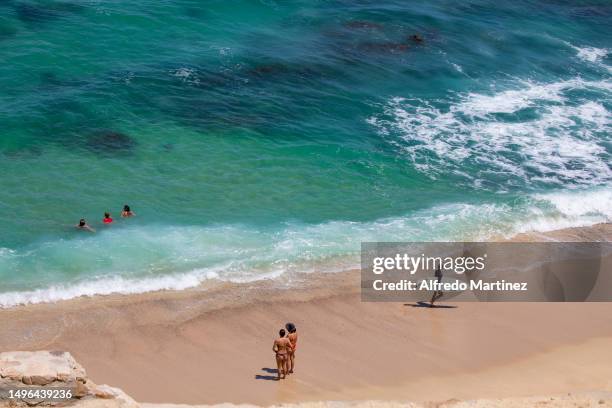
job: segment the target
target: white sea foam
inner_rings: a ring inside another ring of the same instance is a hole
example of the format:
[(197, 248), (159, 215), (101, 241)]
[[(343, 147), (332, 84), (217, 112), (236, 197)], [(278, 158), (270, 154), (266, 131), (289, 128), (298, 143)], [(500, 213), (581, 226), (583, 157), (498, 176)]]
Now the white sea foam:
[[(195, 287), (211, 279), (233, 282), (247, 282), (265, 279), (276, 279), (288, 272), (334, 272), (359, 266), (359, 243), (367, 241), (416, 241), (485, 240), (494, 236), (509, 236), (526, 231), (545, 231), (612, 221), (612, 187), (576, 191), (563, 191), (529, 196), (517, 203), (450, 203), (414, 212), (403, 217), (386, 218), (370, 222), (336, 221), (312, 225), (287, 223), (282, 229), (265, 232), (242, 226), (195, 227), (149, 226), (122, 230), (120, 240), (116, 231), (101, 232), (89, 238), (48, 242), (23, 251), (9, 250), (0, 253), (0, 265), (9, 270), (27, 269), (31, 264), (15, 264), (21, 260), (26, 261), (42, 257), (45, 261), (42, 272), (52, 282), (66, 280), (65, 265), (70, 263), (80, 274), (63, 283), (46, 283), (28, 290), (4, 290), (0, 295), (0, 307), (65, 300), (82, 296), (141, 293), (162, 290), (182, 290)], [(62, 258), (62, 254), (71, 256), (56, 265), (51, 262), (55, 259)], [(100, 256), (104, 253), (111, 254), (106, 258)]]
[(54, 285), (46, 288), (27, 291), (10, 292), (0, 294), (0, 307), (8, 307), (21, 304), (45, 303), (71, 299), (84, 296), (119, 294), (133, 294), (161, 290), (181, 290), (197, 286), (201, 281), (196, 274), (184, 274), (182, 275), (169, 275), (156, 278), (132, 279), (127, 279), (117, 276), (108, 278), (96, 279), (63, 285)]
[(451, 63), (451, 64), (456, 71), (463, 74), (464, 73), (463, 69), (460, 65), (455, 63)]
[(586, 61), (591, 62), (600, 62), (604, 57), (608, 55), (609, 51), (608, 49), (603, 49), (592, 47), (587, 47), (583, 48), (578, 48), (578, 57)]
[(548, 202), (555, 209), (557, 214), (562, 216), (569, 221), (575, 222), (573, 226), (580, 225), (580, 220), (589, 223), (592, 218), (598, 222), (607, 221), (612, 221), (612, 188), (602, 188), (593, 190), (561, 192), (534, 195), (534, 199)]
[(592, 63), (598, 63), (609, 54), (610, 50), (606, 48), (600, 48), (585, 46), (587, 47), (577, 47), (570, 44), (571, 47), (575, 49), (577, 53), (577, 57), (584, 61)]
[(529, 215), (514, 224), (510, 234), (505, 234), (508, 236), (523, 232), (535, 231), (544, 232), (567, 228), (588, 226), (599, 223), (612, 222), (612, 186), (587, 190), (571, 191), (562, 191), (543, 194), (535, 194), (528, 199)]
[(193, 69), (187, 68), (182, 67), (173, 71), (172, 70), (173, 76), (186, 79), (187, 78), (191, 77), (194, 73)]
[(9, 248), (0, 247), (0, 257), (5, 256), (7, 256), (15, 253), (15, 250), (13, 250)]
[[(389, 102), (382, 113), (367, 120), (390, 142), (400, 147), (417, 169), (433, 177), (443, 173), (463, 174), (476, 186), (484, 185), (488, 179), (493, 179), (497, 189), (502, 185), (550, 185), (564, 187), (571, 185), (600, 185), (611, 181), (610, 155), (605, 146), (611, 141), (611, 114), (603, 103), (612, 99), (612, 80), (590, 81), (577, 78), (571, 80), (545, 84), (521, 81), (517, 88), (493, 93), (470, 93), (458, 95), (453, 101), (444, 103), (396, 97)], [(574, 92), (588, 92), (598, 95), (597, 101), (575, 97)]]
[(598, 66), (603, 69), (609, 71), (607, 72), (612, 72), (612, 67), (611, 67), (603, 62), (603, 59), (610, 53), (610, 49), (606, 48), (600, 48), (589, 46), (585, 46), (579, 47), (565, 41), (565, 44), (575, 50), (577, 58), (588, 64)]
[(200, 81), (195, 70), (191, 68), (182, 67), (171, 71), (171, 75), (178, 78), (183, 82), (196, 85), (200, 83)]

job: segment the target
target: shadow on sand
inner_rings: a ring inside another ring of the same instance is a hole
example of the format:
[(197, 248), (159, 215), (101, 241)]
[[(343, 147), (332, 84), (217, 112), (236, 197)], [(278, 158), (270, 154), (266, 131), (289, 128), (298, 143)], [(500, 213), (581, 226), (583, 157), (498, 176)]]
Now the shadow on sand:
[(443, 305), (433, 305), (430, 303), (422, 301), (421, 301), (414, 303), (410, 303), (404, 304), (404, 306), (408, 306), (420, 308), (433, 308), (450, 309), (457, 308), (457, 306)]
[(277, 375), (278, 371), (277, 369), (264, 367), (261, 370), (267, 373), (274, 374), (276, 375), (263, 375), (257, 374), (255, 375), (255, 379), (262, 380), (277, 381), (278, 379)]

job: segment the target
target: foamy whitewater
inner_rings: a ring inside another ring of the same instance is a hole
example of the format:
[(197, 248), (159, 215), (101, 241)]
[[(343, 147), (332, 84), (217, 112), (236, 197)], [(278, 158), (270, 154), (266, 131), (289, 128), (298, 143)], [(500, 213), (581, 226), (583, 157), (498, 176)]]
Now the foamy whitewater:
[[(57, 242), (33, 248), (21, 254), (4, 248), (0, 253), (0, 266), (27, 269), (32, 265), (32, 259), (50, 259), (52, 253), (79, 252), (82, 264), (74, 265), (87, 279), (68, 284), (57, 284), (49, 280), (46, 288), (0, 293), (0, 306), (7, 307), (23, 304), (65, 300), (81, 296), (140, 293), (161, 290), (180, 290), (196, 287), (211, 279), (240, 283), (265, 279), (273, 279), (285, 273), (298, 272), (334, 272), (359, 267), (359, 250), (361, 242), (384, 241), (391, 237), (397, 241), (425, 241), (468, 240), (479, 241), (501, 236), (510, 237), (518, 233), (532, 231), (550, 231), (563, 228), (591, 225), (612, 220), (612, 189), (532, 195), (519, 206), (486, 204), (481, 205), (451, 204), (417, 212), (409, 216), (384, 219), (367, 223), (331, 222), (314, 226), (286, 225), (282, 230), (266, 233), (256, 232), (240, 226), (204, 228), (186, 227), (152, 227), (102, 232), (95, 242), (85, 246), (80, 239)], [(122, 247), (116, 243), (124, 240), (140, 242), (141, 248), (130, 248), (151, 252), (141, 263), (122, 254)], [(105, 268), (89, 263), (103, 247), (119, 255)], [(50, 263), (46, 265), (48, 275), (54, 277), (61, 274), (63, 266)], [(149, 272), (144, 276), (133, 273), (143, 269)], [(208, 265), (201, 268), (195, 265)]]
[[(608, 80), (593, 82), (584, 80), (578, 77), (570, 80), (545, 84), (517, 80), (516, 89), (501, 91), (490, 95), (471, 93), (456, 96), (454, 102), (444, 103), (395, 97), (389, 103), (381, 117), (370, 118), (369, 122), (377, 128), (383, 137), (391, 136), (390, 140), (403, 150), (416, 168), (429, 174), (453, 172), (464, 177), (476, 187), (488, 182), (491, 173), (499, 173), (503, 178), (496, 181), (507, 186), (549, 185), (571, 187), (609, 183), (612, 177), (609, 152), (611, 115), (604, 105), (612, 100), (612, 82)], [(585, 98), (572, 98), (572, 94), (591, 92), (599, 96), (598, 102)], [(482, 167), (477, 174), (464, 172), (465, 167)], [(501, 114), (512, 120), (500, 120)]]
[[(360, 242), (473, 240), (612, 222), (612, 35), (609, 30), (612, 7), (536, 2), (433, 2), (409, 4), (385, 1), (359, 3), (253, 2), (198, 4), (185, 0), (170, 4), (50, 2), (0, 4), (0, 50), (6, 63), (0, 66), (2, 132), (0, 151), (0, 307), (65, 300), (77, 297), (195, 288), (219, 281), (245, 283), (269, 278), (280, 286), (298, 284), (297, 272), (333, 272), (358, 267)], [(85, 217), (96, 233), (77, 231), (73, 225)], [(128, 203), (138, 215), (121, 220), (119, 212)], [(100, 222), (105, 210), (116, 220), (110, 227)], [(425, 41), (417, 42), (410, 37), (417, 32)]]

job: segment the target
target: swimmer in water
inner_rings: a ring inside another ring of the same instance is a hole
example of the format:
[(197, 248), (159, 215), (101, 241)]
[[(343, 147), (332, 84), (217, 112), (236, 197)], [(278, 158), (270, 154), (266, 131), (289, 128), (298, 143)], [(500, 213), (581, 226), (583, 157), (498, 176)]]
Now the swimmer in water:
[(126, 204), (126, 206), (125, 204), (121, 213), (121, 217), (124, 218), (131, 217), (135, 215), (135, 214), (132, 210), (131, 212), (130, 206)]
[(105, 212), (104, 214), (103, 223), (106, 224), (110, 224), (114, 221), (113, 220), (111, 217), (109, 212)]
[(84, 218), (82, 218), (76, 226), (77, 229), (83, 230), (91, 232), (95, 232), (95, 230), (89, 226)]
[(409, 37), (413, 42), (420, 43), (422, 43), (424, 41), (422, 37), (418, 34), (414, 34)]

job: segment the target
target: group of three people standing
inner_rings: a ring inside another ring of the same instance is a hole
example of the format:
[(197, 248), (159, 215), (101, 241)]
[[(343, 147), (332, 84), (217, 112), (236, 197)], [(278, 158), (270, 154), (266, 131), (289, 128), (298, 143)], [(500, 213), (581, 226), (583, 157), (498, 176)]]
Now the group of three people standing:
[(285, 379), (287, 374), (293, 373), (295, 358), (295, 353), (297, 346), (297, 342), (298, 338), (296, 326), (292, 323), (287, 323), (284, 329), (279, 330), (279, 338), (275, 339), (272, 350), (275, 352), (276, 357), (278, 380)]

